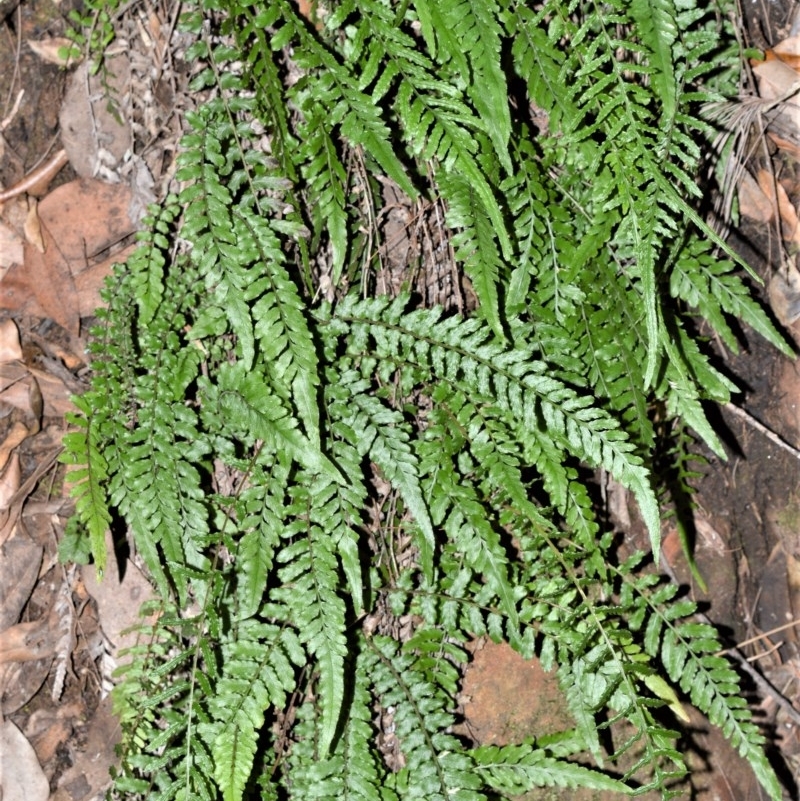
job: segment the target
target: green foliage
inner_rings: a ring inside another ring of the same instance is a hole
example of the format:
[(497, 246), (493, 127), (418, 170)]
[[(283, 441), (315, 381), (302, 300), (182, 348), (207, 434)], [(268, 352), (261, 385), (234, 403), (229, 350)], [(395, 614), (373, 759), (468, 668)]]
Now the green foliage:
[[(112, 511), (124, 520), (165, 604), (126, 668), (116, 698), (126, 735), (117, 790), (160, 799), (273, 798), (480, 799), (554, 786), (673, 794), (686, 766), (667, 720), (686, 697), (724, 731), (774, 799), (781, 795), (731, 668), (718, 656), (715, 632), (693, 621), (694, 606), (645, 568), (641, 553), (620, 564), (593, 500), (588, 467), (609, 473), (636, 499), (658, 561), (663, 448), (657, 431), (688, 431), (721, 449), (702, 403), (727, 400), (732, 388), (693, 333), (697, 314), (730, 346), (737, 346), (732, 321), (742, 320), (779, 347), (786, 347), (697, 211), (701, 125), (696, 104), (725, 90), (708, 65), (726, 40), (716, 15), (689, 2), (614, 0), (603, 7), (555, 0), (344, 1), (319, 7), (315, 25), (285, 0), (194, 0), (184, 6), (197, 109), (187, 116), (177, 175), (183, 190), (153, 212), (139, 250), (112, 278), (94, 345), (94, 387), (80, 402), (63, 460), (73, 464), (77, 508), (99, 567)], [(465, 641), (486, 634), (557, 672), (576, 726), (557, 737), (476, 749), (454, 732)], [(387, 293), (384, 229), (374, 213), (387, 187), (422, 218), (439, 212), (439, 253), (453, 255), (446, 271), (474, 289), (474, 303), (454, 285), (444, 307), (428, 303), (431, 264), (408, 265)]]

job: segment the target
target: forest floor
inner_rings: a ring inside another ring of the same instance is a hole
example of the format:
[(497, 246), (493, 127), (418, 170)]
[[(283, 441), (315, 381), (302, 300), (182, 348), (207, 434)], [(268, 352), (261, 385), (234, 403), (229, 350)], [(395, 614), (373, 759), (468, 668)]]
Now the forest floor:
[[(0, 796), (5, 801), (85, 801), (103, 796), (119, 731), (107, 696), (113, 659), (150, 588), (131, 563), (98, 583), (93, 570), (59, 563), (58, 554), (71, 506), (62, 489), (64, 469), (57, 462), (71, 396), (87, 387), (87, 332), (109, 266), (129, 253), (142, 208), (162, 195), (169, 181), (180, 131), (178, 114), (185, 77), (177, 70), (160, 72), (172, 29), (174, 6), (129, 4), (112, 52), (115, 78), (123, 95), (137, 98), (129, 120), (108, 104), (106, 90), (81, 67), (64, 69), (58, 53), (72, 0), (0, 0), (0, 186), (26, 189), (0, 204)], [(800, 751), (800, 364), (781, 356), (746, 330), (740, 354), (718, 350), (719, 365), (743, 389), (730, 405), (712, 413), (725, 437), (729, 459), (699, 453), (697, 488), (688, 528), (705, 591), (688, 570), (675, 524), (665, 524), (663, 564), (690, 591), (741, 663), (748, 695), (789, 798), (799, 798)], [(746, 137), (747, 171), (732, 171), (729, 192), (737, 192), (741, 223), (731, 240), (763, 279), (762, 301), (770, 306), (787, 337), (800, 346), (800, 276), (795, 269), (800, 243), (800, 98), (796, 95), (780, 102), (777, 114), (754, 117)], [(501, 645), (475, 642), (462, 687), (463, 734), (480, 743), (504, 743), (570, 725), (555, 679)], [(742, 94), (782, 99), (800, 77), (800, 12), (790, 0), (748, 5), (740, 27), (748, 45), (767, 53), (768, 60), (747, 75)], [(684, 744), (693, 767), (689, 796), (702, 801), (747, 801), (762, 797), (749, 769), (720, 736), (692, 714)], [(647, 547), (647, 538), (623, 497), (612, 518), (625, 536), (626, 547)], [(572, 792), (536, 798), (605, 798)], [(404, 221), (394, 208), (386, 218), (402, 232)]]

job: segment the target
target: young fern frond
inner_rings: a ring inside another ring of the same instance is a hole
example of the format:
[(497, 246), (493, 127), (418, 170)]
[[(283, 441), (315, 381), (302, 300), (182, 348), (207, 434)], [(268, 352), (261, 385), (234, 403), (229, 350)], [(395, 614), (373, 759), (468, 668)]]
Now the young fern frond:
[[(687, 315), (698, 313), (730, 348), (737, 318), (781, 348), (786, 346), (698, 214), (696, 181), (706, 129), (694, 105), (727, 90), (702, 58), (723, 40), (715, 17), (693, 4), (615, 0), (602, 6), (569, 2), (344, 0), (320, 8), (313, 25), (287, 0), (189, 0), (184, 21), (199, 108), (188, 114), (176, 175), (184, 188), (151, 217), (138, 254), (112, 277), (95, 345), (93, 387), (81, 402), (63, 459), (77, 466), (76, 507), (101, 567), (105, 530), (119, 514), (161, 596), (174, 604), (153, 625), (116, 694), (127, 736), (118, 790), (163, 799), (244, 799), (261, 787), (262, 798), (481, 799), (548, 786), (673, 793), (686, 766), (656, 708), (681, 714), (680, 693), (722, 728), (775, 800), (781, 795), (733, 673), (709, 628), (692, 621), (694, 608), (643, 568), (640, 554), (619, 565), (612, 534), (599, 515), (587, 468), (604, 470), (633, 493), (658, 560), (660, 523), (657, 435), (676, 423), (722, 450), (702, 402), (726, 400), (734, 386), (717, 368)], [(576, 724), (572, 734), (497, 747), (476, 747), (452, 733), (466, 640), (484, 635), (557, 672)], [(382, 222), (367, 212), (382, 195), (409, 213), (404, 235), (443, 208), (440, 231), (421, 233), (438, 267), (453, 258), (446, 308), (427, 308), (409, 292), (428, 265), (393, 264), (392, 291), (372, 266), (390, 253)], [(598, 769), (571, 760), (588, 751)]]

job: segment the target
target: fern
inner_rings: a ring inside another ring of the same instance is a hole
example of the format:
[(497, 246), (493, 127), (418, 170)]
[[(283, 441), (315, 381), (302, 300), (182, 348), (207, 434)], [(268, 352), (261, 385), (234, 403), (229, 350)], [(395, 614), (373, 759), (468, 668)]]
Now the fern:
[(475, 756), (480, 775), (487, 777), (487, 782), (493, 789), (506, 795), (520, 795), (536, 788), (558, 786), (576, 789), (581, 787), (601, 791), (627, 793), (628, 789), (624, 783), (600, 773), (566, 760), (562, 760), (549, 755), (545, 749), (538, 749), (529, 744), (502, 746), (486, 746), (476, 749)]
[[(196, 109), (186, 115), (177, 175), (183, 189), (151, 213), (138, 253), (109, 280), (95, 341), (93, 386), (79, 403), (62, 460), (72, 464), (76, 509), (101, 570), (106, 529), (121, 518), (162, 598), (160, 616), (143, 630), (114, 694), (125, 732), (117, 792), (162, 799), (223, 798), (483, 799), (553, 786), (675, 795), (687, 766), (676, 746), (684, 697), (720, 726), (774, 799), (781, 796), (757, 730), (712, 630), (692, 619), (696, 609), (634, 556), (621, 563), (590, 487), (591, 468), (609, 473), (636, 497), (658, 562), (661, 515), (657, 499), (671, 476), (665, 432), (723, 451), (703, 404), (727, 400), (734, 387), (694, 331), (696, 314), (731, 348), (738, 320), (783, 350), (787, 348), (698, 210), (698, 177), (708, 127), (695, 113), (698, 104), (730, 90), (707, 56), (724, 51), (728, 31), (697, 4), (636, 0), (584, 5), (558, 0), (344, 1), (320, 6), (313, 26), (287, 0), (192, 0), (183, 8)], [(576, 724), (572, 731), (501, 746), (474, 746), (453, 733), (467, 640), (483, 635), (504, 642), (557, 673)], [(382, 193), (419, 212), (409, 243), (443, 210), (425, 251), (437, 262), (396, 269), (388, 292), (380, 255), (390, 250), (375, 214)], [(419, 277), (436, 283), (448, 258), (452, 290), (441, 308), (426, 306), (413, 290)]]
[(108, 465), (105, 458), (98, 448), (97, 424), (92, 418), (92, 409), (85, 398), (75, 399), (75, 404), (81, 414), (69, 413), (67, 421), (79, 429), (65, 435), (63, 439), (64, 452), (60, 455), (60, 462), (71, 465), (79, 465), (78, 469), (71, 471), (69, 479), (72, 486), (70, 494), (75, 500), (75, 510), (86, 527), (91, 552), (94, 556), (98, 574), (102, 576), (105, 569), (107, 556), (105, 535), (112, 520), (107, 507), (104, 483), (108, 478)]
[(213, 760), (217, 784), (225, 789), (225, 798), (241, 798), (252, 772), (258, 737), (264, 724), (266, 710), (271, 706), (283, 707), (286, 702), (286, 694), (294, 689), (294, 667), (305, 663), (305, 654), (293, 630), (257, 623), (251, 619), (240, 626), (229, 644), (221, 644), (223, 672), (218, 682), (215, 700), (209, 705), (214, 721), (203, 733), (209, 744)]

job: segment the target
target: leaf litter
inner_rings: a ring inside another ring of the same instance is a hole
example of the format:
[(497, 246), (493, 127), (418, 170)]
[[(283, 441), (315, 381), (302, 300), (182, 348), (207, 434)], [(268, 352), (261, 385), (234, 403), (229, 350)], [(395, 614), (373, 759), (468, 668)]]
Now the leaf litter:
[[(166, 54), (172, 8), (153, 7), (145, 25), (132, 13), (119, 24), (112, 103), (98, 77), (73, 64), (68, 89), (59, 52), (65, 25), (55, 6), (34, 0), (24, 0), (11, 19), (4, 17), (0, 42), (0, 90), (13, 102), (0, 109), (0, 390), (0, 796), (6, 801), (50, 799), (80, 801), (102, 797), (108, 787), (120, 729), (108, 696), (112, 671), (124, 661), (118, 652), (136, 641), (126, 632), (141, 621), (137, 610), (153, 591), (131, 560), (111, 565), (100, 583), (92, 566), (61, 565), (58, 551), (66, 536), (72, 502), (64, 488), (64, 467), (57, 462), (71, 396), (85, 390), (87, 333), (100, 302), (99, 291), (114, 262), (122, 262), (135, 246), (135, 232), (147, 205), (164, 194), (181, 127), (169, 101), (185, 78), (160, 63)], [(54, 14), (42, 39), (42, 15)]]

